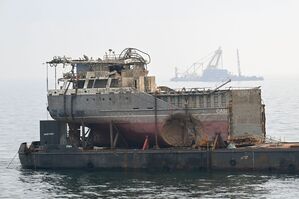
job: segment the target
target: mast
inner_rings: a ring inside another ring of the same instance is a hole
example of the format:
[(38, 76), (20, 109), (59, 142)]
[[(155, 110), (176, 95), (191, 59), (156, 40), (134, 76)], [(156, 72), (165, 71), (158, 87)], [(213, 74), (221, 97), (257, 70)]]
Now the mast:
[(238, 71), (238, 75), (239, 77), (242, 76), (241, 73), (240, 60), (239, 55), (239, 51), (237, 48), (237, 63)]
[(178, 69), (179, 68), (175, 67), (175, 78), (178, 78)]

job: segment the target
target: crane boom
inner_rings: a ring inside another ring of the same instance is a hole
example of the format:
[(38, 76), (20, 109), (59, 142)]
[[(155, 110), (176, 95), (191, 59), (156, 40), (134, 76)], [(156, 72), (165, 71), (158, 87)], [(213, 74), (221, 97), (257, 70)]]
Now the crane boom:
[(222, 55), (222, 51), (220, 46), (215, 52), (212, 58), (209, 63), (208, 62), (207, 69), (208, 67), (211, 68), (217, 68), (219, 64), (219, 61)]

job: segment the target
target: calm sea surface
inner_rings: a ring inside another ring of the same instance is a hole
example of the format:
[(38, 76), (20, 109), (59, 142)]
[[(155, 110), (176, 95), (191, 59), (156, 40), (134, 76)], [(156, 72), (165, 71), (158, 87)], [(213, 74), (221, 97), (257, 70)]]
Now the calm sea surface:
[[(7, 169), (7, 166), (15, 155), (21, 142), (30, 142), (34, 140), (39, 140), (39, 120), (47, 119), (46, 104), (46, 94), (44, 81), (29, 81), (17, 82), (0, 80), (0, 198), (299, 198), (299, 175), (259, 173), (225, 173), (213, 172), (209, 173), (199, 172), (148, 173), (144, 172), (93, 172), (81, 170), (73, 171), (38, 171), (22, 169), (17, 156)], [(268, 136), (287, 141), (299, 141), (299, 78), (297, 79), (267, 79), (263, 82), (234, 82), (228, 86), (244, 87), (251, 86), (261, 86), (263, 100), (266, 105), (267, 129)], [(216, 84), (198, 83), (179, 83), (161, 82), (162, 84), (174, 87), (201, 87), (208, 86), (215, 89)]]

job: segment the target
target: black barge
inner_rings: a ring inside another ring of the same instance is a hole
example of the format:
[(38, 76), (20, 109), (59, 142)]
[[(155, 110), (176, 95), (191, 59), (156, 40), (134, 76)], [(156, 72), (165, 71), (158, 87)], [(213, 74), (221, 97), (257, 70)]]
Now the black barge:
[[(23, 168), (40, 169), (92, 169), (109, 170), (113, 169), (122, 170), (139, 170), (156, 171), (163, 170), (167, 171), (184, 170), (186, 171), (191, 170), (195, 171), (206, 170), (241, 171), (260, 171), (283, 172), (299, 172), (299, 143), (291, 142), (279, 142), (265, 143), (256, 145), (237, 147), (230, 145), (220, 148), (221, 144), (221, 139), (215, 140), (216, 141), (205, 147), (194, 148), (190, 147), (178, 147), (158, 148), (146, 146), (146, 139), (144, 145), (141, 149), (133, 148), (122, 148), (112, 145), (109, 147), (101, 147), (89, 146), (89, 140), (81, 141), (81, 146), (69, 145), (67, 140), (66, 125), (65, 123), (52, 120), (40, 121), (40, 141), (36, 141), (27, 146), (27, 143), (21, 143), (19, 150), (19, 158)], [(112, 143), (120, 143), (115, 135)]]
[(24, 168), (41, 169), (102, 169), (135, 170), (145, 170), (149, 171), (162, 170), (170, 171), (179, 170), (212, 170), (235, 171), (260, 171), (299, 172), (299, 148), (293, 148), (292, 146), (298, 147), (299, 144), (294, 143), (288, 148), (282, 147), (286, 144), (272, 148), (268, 146), (259, 148), (257, 147), (249, 147), (234, 149), (201, 150), (195, 149), (150, 149), (146, 150), (138, 149), (109, 149), (87, 150), (68, 148), (65, 146), (59, 146), (55, 149), (36, 150), (32, 147), (28, 149), (26, 143), (22, 143), (19, 150), (19, 156), (21, 163)]

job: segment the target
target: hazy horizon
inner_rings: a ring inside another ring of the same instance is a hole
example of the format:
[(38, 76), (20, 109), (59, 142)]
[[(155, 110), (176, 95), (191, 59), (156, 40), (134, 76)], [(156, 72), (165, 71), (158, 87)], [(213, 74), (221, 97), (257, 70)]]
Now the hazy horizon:
[(182, 71), (202, 57), (221, 46), (223, 50), (223, 59), (224, 67), (233, 73), (237, 73), (236, 60), (236, 47), (240, 52), (241, 66), (243, 75), (261, 75), (266, 78), (295, 78), (299, 77), (298, 63), (295, 59), (297, 54), (299, 28), (296, 24), (299, 14), (299, 1), (257, 0), (247, 1), (227, 0), (169, 1), (171, 0), (159, 1), (155, 0), (147, 1), (128, 0), (124, 1), (113, 0), (109, 1), (40, 1), (36, 0), (22, 1), (13, 1), (0, 0), (0, 23), (1, 27), (0, 36), (1, 79), (29, 78), (38, 79), (43, 79), (45, 75), (45, 69), (42, 64), (55, 56), (61, 56), (65, 55), (74, 58), (82, 57), (83, 53), (92, 57), (102, 57), (111, 47), (117, 54), (127, 47), (136, 47), (151, 54), (152, 62), (149, 66), (150, 74), (156, 75), (158, 79), (166, 80), (174, 76), (174, 67), (178, 67)]

